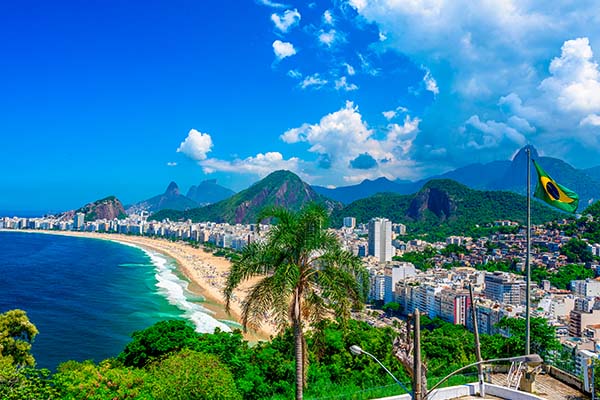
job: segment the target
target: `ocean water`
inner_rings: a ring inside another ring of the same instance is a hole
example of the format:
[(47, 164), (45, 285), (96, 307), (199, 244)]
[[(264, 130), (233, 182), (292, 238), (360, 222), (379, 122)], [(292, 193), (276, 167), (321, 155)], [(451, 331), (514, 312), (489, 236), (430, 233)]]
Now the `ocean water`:
[(187, 290), (188, 283), (177, 270), (174, 262), (163, 255), (131, 246), (104, 240), (53, 235), (5, 231), (0, 233), (0, 312), (17, 308), (25, 310), (40, 332), (33, 343), (32, 352), (39, 367), (54, 369), (61, 362), (68, 360), (93, 360), (97, 362), (117, 355), (131, 339), (131, 334), (164, 319), (189, 319), (199, 332), (212, 332), (215, 327), (230, 331), (228, 322), (216, 320), (202, 305), (203, 299)]

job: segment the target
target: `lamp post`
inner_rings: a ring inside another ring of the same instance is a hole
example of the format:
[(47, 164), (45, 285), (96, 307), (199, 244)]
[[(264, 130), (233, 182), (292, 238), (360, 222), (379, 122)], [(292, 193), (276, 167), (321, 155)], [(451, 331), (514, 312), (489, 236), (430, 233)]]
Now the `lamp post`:
[(411, 391), (390, 372), (374, 355), (364, 350), (360, 347), (356, 345), (352, 345), (349, 349), (352, 354), (357, 355), (365, 354), (375, 360), (393, 379), (400, 387), (408, 393), (411, 397), (412, 399)]
[(529, 364), (539, 364), (543, 363), (543, 359), (537, 354), (530, 354), (528, 355), (505, 358), (501, 358), (486, 360), (479, 361), (465, 366), (457, 370), (446, 376), (430, 389), (424, 397), (424, 400), (428, 399), (429, 395), (443, 383), (451, 377), (469, 368), (483, 364), (487, 363), (506, 362), (525, 362)]

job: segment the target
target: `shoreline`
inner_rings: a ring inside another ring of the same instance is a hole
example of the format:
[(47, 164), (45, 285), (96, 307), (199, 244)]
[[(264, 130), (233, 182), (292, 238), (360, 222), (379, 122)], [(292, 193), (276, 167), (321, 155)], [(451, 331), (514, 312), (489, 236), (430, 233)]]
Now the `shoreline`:
[[(113, 241), (125, 245), (132, 245), (140, 248), (144, 251), (153, 251), (174, 260), (176, 265), (176, 269), (186, 277), (190, 284), (188, 290), (203, 297), (205, 301), (200, 304), (209, 311), (209, 315), (218, 320), (229, 320), (241, 325), (241, 301), (244, 297), (250, 285), (246, 284), (234, 292), (234, 300), (230, 305), (230, 314), (225, 311), (225, 301), (222, 293), (231, 265), (229, 261), (205, 251), (201, 248), (195, 248), (182, 241), (174, 242), (161, 238), (152, 238), (140, 236), (130, 236), (113, 233), (113, 234), (90, 232), (57, 231), (37, 230), (20, 230), (14, 232), (36, 233), (88, 238)], [(245, 339), (251, 342), (268, 340), (276, 334), (274, 326), (266, 320), (258, 331), (249, 330), (245, 333), (241, 331)], [(3, 230), (9, 233), (13, 230)]]

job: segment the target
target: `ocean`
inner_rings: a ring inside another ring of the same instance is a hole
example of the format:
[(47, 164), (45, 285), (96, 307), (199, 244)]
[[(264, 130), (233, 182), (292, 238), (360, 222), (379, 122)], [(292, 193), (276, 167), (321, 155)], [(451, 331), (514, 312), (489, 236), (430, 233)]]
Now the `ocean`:
[(161, 254), (136, 247), (104, 240), (34, 233), (3, 231), (0, 235), (0, 313), (16, 308), (25, 310), (40, 332), (35, 339), (32, 349), (38, 367), (54, 369), (62, 362), (69, 360), (83, 361), (90, 360), (97, 362), (117, 355), (131, 339), (132, 332), (146, 328), (158, 321), (168, 319), (186, 319), (192, 322), (198, 332), (212, 332), (216, 326), (228, 332), (231, 324), (213, 318), (210, 312), (202, 306), (202, 297), (187, 290), (188, 282), (179, 272), (174, 261)]

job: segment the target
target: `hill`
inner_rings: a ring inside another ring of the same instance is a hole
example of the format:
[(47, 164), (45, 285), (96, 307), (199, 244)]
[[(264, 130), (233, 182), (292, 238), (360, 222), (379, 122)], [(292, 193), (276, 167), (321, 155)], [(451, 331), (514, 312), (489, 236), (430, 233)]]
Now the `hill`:
[(127, 217), (123, 206), (119, 199), (114, 196), (110, 196), (88, 204), (74, 211), (74, 213), (85, 213), (85, 221), (93, 221), (97, 219), (104, 219), (108, 220), (117, 219), (123, 219)]
[(347, 204), (362, 198), (368, 197), (377, 193), (387, 192), (391, 193), (406, 194), (413, 193), (421, 187), (419, 183), (404, 181), (392, 181), (384, 177), (373, 180), (366, 179), (359, 184), (335, 188), (333, 189), (320, 186), (312, 186), (317, 193), (337, 201)]
[[(413, 233), (427, 233), (435, 231), (449, 235), (466, 233), (476, 225), (482, 225), (504, 219), (525, 223), (526, 219), (526, 197), (514, 193), (499, 191), (484, 191), (474, 190), (453, 180), (431, 180), (418, 192), (412, 195), (403, 195), (384, 193), (354, 202), (340, 210), (336, 210), (332, 215), (333, 226), (340, 226), (343, 217), (350, 216), (355, 217), (359, 223), (365, 223), (375, 217), (387, 217), (395, 223), (404, 223)], [(537, 202), (532, 202), (532, 223), (540, 223), (557, 218), (562, 215)]]
[[(332, 189), (321, 187), (315, 187), (316, 192), (347, 204), (356, 200), (366, 198), (380, 192), (386, 192), (402, 194), (411, 194), (419, 190), (430, 181), (434, 179), (451, 179), (471, 188), (480, 190), (509, 191), (521, 194), (526, 194), (526, 178), (527, 158), (525, 150), (529, 147), (525, 146), (510, 160), (501, 160), (483, 164), (479, 163), (472, 164), (415, 182), (398, 180), (390, 181), (385, 178), (380, 178), (372, 181), (366, 180), (359, 184)], [(534, 146), (529, 146), (532, 157), (558, 182), (576, 192), (580, 198), (580, 211), (600, 198), (600, 166), (581, 170), (575, 168), (569, 164), (557, 158), (540, 156)], [(532, 192), (537, 181), (537, 175), (532, 165), (531, 172)]]
[(202, 181), (198, 186), (191, 186), (186, 195), (190, 199), (198, 203), (198, 205), (205, 205), (214, 203), (230, 197), (236, 193), (232, 190), (218, 184), (216, 179)]
[(162, 220), (167, 218), (173, 220), (190, 219), (195, 222), (206, 221), (236, 223), (255, 223), (258, 212), (266, 206), (279, 206), (294, 210), (298, 210), (310, 202), (323, 203), (330, 210), (342, 207), (339, 203), (330, 200), (314, 191), (311, 186), (304, 182), (296, 175), (289, 171), (282, 170), (274, 172), (248, 188), (226, 199), (204, 207), (178, 212), (171, 210), (164, 210), (149, 217), (154, 220)]
[(130, 213), (138, 213), (141, 211), (156, 212), (165, 209), (184, 210), (198, 207), (199, 204), (195, 201), (181, 194), (178, 186), (175, 182), (171, 182), (163, 194), (160, 194), (151, 198), (134, 204), (128, 207), (127, 212)]

